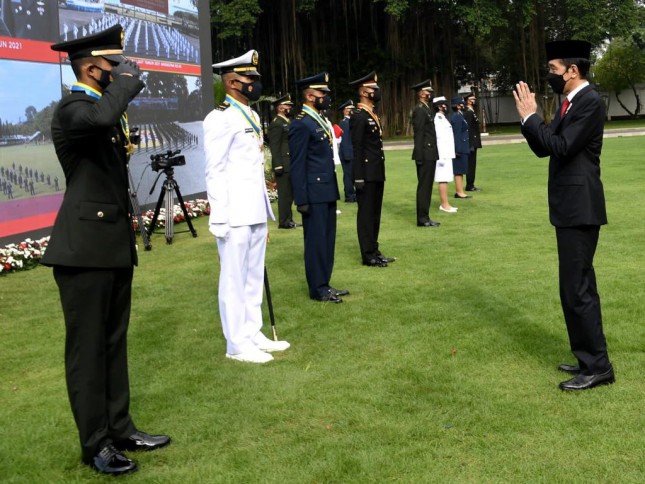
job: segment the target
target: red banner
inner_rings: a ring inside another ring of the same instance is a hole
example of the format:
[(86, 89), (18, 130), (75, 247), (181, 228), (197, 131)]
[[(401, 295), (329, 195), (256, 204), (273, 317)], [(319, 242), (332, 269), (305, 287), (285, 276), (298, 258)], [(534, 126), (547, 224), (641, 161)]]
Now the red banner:
[(125, 4), (130, 5), (141, 8), (158, 12), (167, 15), (168, 13), (168, 0), (121, 0), (121, 4)]
[(51, 50), (52, 42), (39, 41), (8, 37), (0, 37), (0, 59), (6, 59), (54, 63), (60, 63), (59, 53)]

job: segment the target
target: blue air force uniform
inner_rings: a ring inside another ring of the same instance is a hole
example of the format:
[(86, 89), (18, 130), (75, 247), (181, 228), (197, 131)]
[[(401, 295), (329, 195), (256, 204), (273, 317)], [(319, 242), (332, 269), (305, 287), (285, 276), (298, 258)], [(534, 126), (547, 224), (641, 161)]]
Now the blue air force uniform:
[[(337, 200), (340, 198), (333, 157), (331, 132), (325, 118), (314, 109), (305, 105), (302, 111), (291, 124), (289, 130), (289, 147), (294, 201), (302, 215), (304, 234), (304, 245), (305, 271), (311, 299), (326, 300), (331, 290), (330, 281), (334, 263)], [(327, 87), (327, 72), (297, 82), (301, 89), (316, 89), (324, 92), (329, 91)]]

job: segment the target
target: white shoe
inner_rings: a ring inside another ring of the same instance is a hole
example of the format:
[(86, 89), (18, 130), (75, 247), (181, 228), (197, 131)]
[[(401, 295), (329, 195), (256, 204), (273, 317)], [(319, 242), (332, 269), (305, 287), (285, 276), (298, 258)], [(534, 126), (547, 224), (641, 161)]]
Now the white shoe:
[(271, 361), (274, 359), (273, 356), (257, 348), (246, 351), (242, 353), (236, 354), (232, 354), (226, 353), (227, 358), (239, 361), (253, 363), (266, 363)]
[(265, 352), (277, 352), (284, 351), (290, 347), (290, 343), (286, 341), (273, 341), (268, 339), (256, 344), (259, 349)]
[(449, 213), (455, 213), (459, 210), (458, 209), (457, 207), (451, 207), (447, 209), (446, 209), (441, 206), (439, 206), (440, 211), (443, 211)]

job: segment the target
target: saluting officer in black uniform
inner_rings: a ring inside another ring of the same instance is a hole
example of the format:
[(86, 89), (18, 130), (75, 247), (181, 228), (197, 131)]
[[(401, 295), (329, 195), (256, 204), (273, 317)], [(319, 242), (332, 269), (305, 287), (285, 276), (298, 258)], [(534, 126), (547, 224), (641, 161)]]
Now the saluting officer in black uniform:
[(437, 227), (441, 223), (430, 220), (429, 211), (438, 155), (437, 141), (434, 123), (434, 111), (431, 105), (433, 91), (430, 78), (412, 87), (416, 92), (419, 102), (413, 109), (411, 118), (414, 134), (414, 146), (412, 158), (415, 162), (418, 182), (416, 196), (416, 216), (417, 226), (424, 227)]
[(340, 197), (336, 176), (333, 155), (331, 126), (321, 112), (330, 108), (331, 102), (328, 73), (324, 72), (295, 82), (302, 93), (303, 106), (302, 111), (291, 124), (289, 131), (289, 144), (291, 164), (291, 177), (297, 210), (302, 214), (304, 237), (304, 248), (305, 270), (310, 296), (314, 300), (338, 303), (342, 302), (341, 296), (350, 294), (348, 290), (339, 290), (329, 286), (334, 263), (337, 201)]
[(353, 173), (358, 205), (357, 220), (357, 230), (363, 265), (375, 267), (385, 267), (396, 259), (383, 256), (379, 250), (378, 238), (380, 227), (381, 213), (384, 190), (385, 174), (385, 162), (382, 138), (382, 129), (380, 119), (374, 111), (375, 104), (381, 101), (381, 92), (377, 82), (377, 74), (373, 71), (365, 76), (349, 84), (357, 88), (360, 101), (350, 119), (350, 133), (352, 141), (354, 156), (354, 166)]
[(129, 411), (129, 387), (126, 343), (130, 312), (133, 266), (138, 263), (129, 207), (127, 164), (130, 144), (126, 110), (128, 104), (144, 87), (138, 66), (123, 57), (123, 31), (120, 24), (95, 35), (53, 45), (52, 50), (67, 52), (78, 81), (71, 88), (71, 93), (59, 103), (52, 120), (52, 140), (66, 179), (66, 192), (52, 232), (50, 242), (41, 262), (52, 267), (59, 288), (66, 327), (65, 362), (68, 393), (80, 440), (83, 462), (104, 473), (119, 474), (136, 470), (137, 464), (120, 453), (125, 450), (152, 450), (169, 444), (168, 436), (152, 436), (137, 430)]
[(276, 112), (276, 116), (270, 124), (268, 128), (269, 140), (269, 145), (272, 157), (272, 167), (275, 174), (278, 196), (278, 205), (279, 221), (278, 228), (283, 229), (295, 229), (297, 226), (292, 217), (293, 191), (289, 174), (290, 170), (290, 162), (288, 140), (288, 133), (293, 107), (293, 103), (289, 94), (287, 94), (274, 101), (273, 106)]

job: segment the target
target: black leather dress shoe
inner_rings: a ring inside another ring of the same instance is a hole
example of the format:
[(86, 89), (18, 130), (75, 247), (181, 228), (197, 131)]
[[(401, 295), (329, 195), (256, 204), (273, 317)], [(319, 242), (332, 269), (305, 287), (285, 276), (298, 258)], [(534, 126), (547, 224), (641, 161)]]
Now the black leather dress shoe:
[(600, 385), (611, 384), (615, 382), (615, 378), (613, 368), (611, 368), (603, 373), (589, 375), (579, 374), (569, 380), (559, 384), (559, 388), (564, 391), (574, 391), (590, 389)]
[(337, 304), (343, 302), (343, 300), (339, 297), (336, 294), (333, 289), (330, 289), (326, 294), (320, 295), (316, 297), (313, 297), (312, 299), (323, 302), (328, 302)]
[(171, 440), (169, 436), (163, 435), (150, 435), (141, 431), (137, 431), (126, 439), (114, 442), (114, 446), (119, 450), (124, 451), (139, 451), (137, 450), (148, 451), (155, 450), (169, 444)]
[(568, 373), (576, 375), (580, 373), (580, 367), (575, 365), (572, 365), (562, 364), (558, 366), (558, 370)]
[(435, 221), (430, 220), (425, 222), (419, 223), (418, 221), (417, 226), (420, 227), (439, 227), (441, 224), (439, 222), (435, 222)]
[(298, 226), (296, 223), (290, 222), (290, 223), (282, 225), (278, 225), (278, 228), (281, 229), (294, 229)]
[(481, 191), (481, 189), (474, 186), (470, 187), (465, 188), (465, 191), (477, 192)]
[(469, 199), (473, 197), (469, 195), (464, 196), (461, 196), (456, 193), (455, 192), (454, 198), (459, 199)]
[(382, 255), (378, 255), (377, 258), (378, 259), (383, 262), (387, 264), (387, 263), (391, 263), (397, 260), (395, 259), (397, 258), (387, 257)]
[(112, 444), (108, 444), (100, 450), (98, 454), (88, 463), (91, 467), (100, 472), (105, 474), (118, 475), (132, 472), (137, 470), (137, 464), (120, 453)]
[(343, 289), (336, 289), (332, 287), (331, 289), (330, 287), (331, 292), (338, 297), (342, 296), (346, 296), (350, 294), (349, 290)]
[(387, 263), (378, 258), (373, 258), (375, 259), (365, 260), (363, 261), (363, 265), (371, 267), (387, 267), (388, 265)]

